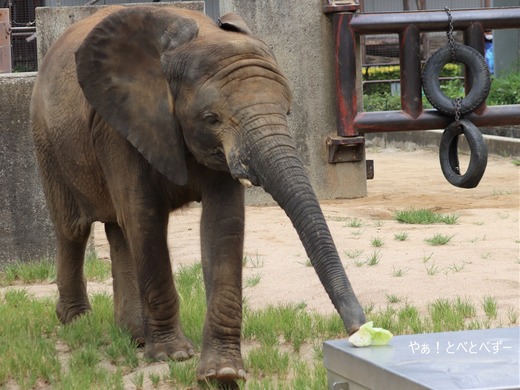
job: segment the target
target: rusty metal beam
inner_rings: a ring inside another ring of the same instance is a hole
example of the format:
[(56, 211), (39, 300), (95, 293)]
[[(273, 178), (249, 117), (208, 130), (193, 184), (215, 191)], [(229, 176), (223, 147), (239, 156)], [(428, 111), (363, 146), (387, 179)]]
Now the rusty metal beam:
[(421, 74), (420, 38), (420, 31), (415, 25), (411, 25), (401, 32), (399, 37), (400, 43), (400, 70), (401, 106), (404, 111), (413, 118), (417, 118), (422, 113), (422, 99), (421, 78), (416, 76)]
[(9, 8), (1, 8), (0, 11), (0, 73), (8, 73), (12, 71), (11, 54), (10, 29)]
[[(447, 27), (447, 16), (445, 11), (416, 11), (418, 12), (394, 13), (378, 13), (356, 14), (352, 20), (350, 26), (355, 33), (362, 34), (400, 33), (413, 23), (420, 31), (426, 31), (430, 32), (439, 31), (446, 31)], [(520, 7), (506, 7), (502, 8), (470, 9), (456, 10), (452, 10), (454, 30), (465, 30), (477, 21), (481, 24), (484, 29), (497, 29), (518, 28), (520, 25)]]
[[(355, 131), (361, 134), (367, 133), (423, 130), (442, 129), (447, 127), (455, 119), (443, 115), (434, 109), (425, 110), (415, 119), (403, 111), (359, 112), (356, 117), (354, 125)], [(470, 113), (464, 117), (469, 120), (478, 127), (485, 127), (507, 125), (520, 125), (520, 105), (505, 105), (501, 106), (487, 106), (480, 115), (476, 113)]]
[(356, 115), (361, 110), (362, 90), (361, 61), (359, 35), (355, 34), (349, 27), (350, 21), (353, 16), (351, 13), (334, 13), (333, 18), (334, 44), (335, 58), (336, 90), (336, 103), (338, 115), (338, 135), (345, 136), (353, 136), (357, 135), (353, 126)]

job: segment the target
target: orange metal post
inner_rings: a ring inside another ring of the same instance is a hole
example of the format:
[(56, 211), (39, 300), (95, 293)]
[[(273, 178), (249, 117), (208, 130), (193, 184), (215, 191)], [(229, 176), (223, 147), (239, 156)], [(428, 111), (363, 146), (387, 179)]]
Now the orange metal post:
[(0, 8), (0, 73), (10, 73), (12, 69), (11, 60), (11, 54), (10, 31), (10, 26), (9, 9), (5, 8)]

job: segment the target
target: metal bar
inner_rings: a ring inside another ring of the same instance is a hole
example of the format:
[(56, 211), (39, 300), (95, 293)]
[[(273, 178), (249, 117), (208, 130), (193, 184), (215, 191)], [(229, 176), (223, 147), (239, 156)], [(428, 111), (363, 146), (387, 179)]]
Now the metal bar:
[[(411, 24), (416, 25), (420, 31), (446, 31), (447, 27), (447, 17), (445, 11), (416, 11), (418, 12), (394, 13), (382, 13), (358, 14), (352, 19), (350, 27), (358, 34), (398, 33), (405, 30)], [(520, 25), (520, 7), (506, 7), (500, 8), (452, 10), (454, 30), (463, 30), (471, 26), (471, 24), (477, 22), (481, 23), (484, 29), (499, 29), (518, 28)]]
[(421, 68), (420, 47), (420, 31), (416, 26), (410, 25), (404, 31), (400, 33), (400, 58), (401, 62), (400, 69), (400, 76), (401, 82), (400, 86), (401, 96), (401, 106), (403, 110), (413, 118), (417, 118), (422, 112)]
[[(476, 22), (470, 25), (463, 33), (464, 37), (464, 41), (466, 45), (470, 46), (476, 50), (483, 56), (485, 56), (484, 33), (484, 29), (481, 23)], [(465, 66), (465, 71), (466, 75), (465, 80), (465, 87), (466, 95), (471, 90), (472, 86), (473, 76), (469, 67)], [(485, 109), (486, 103), (484, 102), (474, 110), (480, 115)]]
[[(388, 132), (422, 130), (442, 129), (447, 127), (454, 119), (443, 115), (434, 109), (430, 109), (423, 111), (419, 117), (413, 118), (403, 111), (360, 112), (355, 119), (355, 130), (362, 134), (365, 133)], [(488, 106), (481, 115), (472, 112), (464, 117), (468, 119), (478, 127), (484, 127), (506, 125), (520, 125), (520, 105), (504, 105), (502, 106)]]
[(9, 9), (0, 9), (0, 73), (8, 73), (12, 71), (11, 55), (10, 32), (10, 26)]
[(35, 26), (29, 27), (30, 26), (26, 27), (11, 27), (11, 30), (14, 32), (29, 32), (33, 33), (36, 31), (36, 27)]
[(353, 126), (355, 117), (360, 109), (361, 102), (358, 102), (358, 96), (362, 96), (361, 57), (360, 55), (359, 36), (349, 28), (350, 20), (353, 16), (351, 13), (333, 13), (333, 21), (335, 61), (336, 87), (336, 93), (337, 97), (336, 101), (338, 116), (338, 135), (345, 136), (356, 136), (357, 134)]

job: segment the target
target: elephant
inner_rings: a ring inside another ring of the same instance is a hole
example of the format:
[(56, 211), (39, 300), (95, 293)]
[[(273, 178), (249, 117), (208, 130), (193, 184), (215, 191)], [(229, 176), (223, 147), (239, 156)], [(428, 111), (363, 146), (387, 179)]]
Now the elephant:
[(259, 186), (269, 193), (290, 218), (323, 285), (349, 333), (354, 333), (365, 321), (365, 315), (348, 279), (315, 194), (290, 132), (287, 118), (292, 97), (288, 81), (281, 71), (270, 48), (253, 34), (243, 19), (233, 13), (225, 14), (217, 23), (200, 12), (171, 7), (137, 6), (109, 6), (72, 25), (51, 47), (42, 62), (35, 82), (30, 107), (33, 137), (44, 193), (56, 236), (57, 250), (56, 260), (58, 296), (55, 313), (64, 325), (90, 310), (83, 268), (86, 246), (93, 221), (103, 222), (109, 243), (113, 282), (115, 322), (143, 344), (145, 356), (158, 360), (191, 358), (194, 354), (194, 346), (182, 331), (179, 319), (179, 298), (176, 292), (167, 244), (167, 227), (171, 212), (192, 202), (200, 202), (202, 206), (200, 225), (202, 270), (207, 302), (197, 380), (235, 383), (246, 378), (241, 352), (242, 270), (246, 187)]

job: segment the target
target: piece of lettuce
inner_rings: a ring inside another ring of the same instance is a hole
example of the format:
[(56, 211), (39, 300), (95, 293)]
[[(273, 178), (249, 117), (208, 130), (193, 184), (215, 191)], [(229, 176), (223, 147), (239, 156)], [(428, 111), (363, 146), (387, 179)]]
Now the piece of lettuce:
[(351, 335), (348, 340), (357, 347), (364, 347), (374, 345), (386, 345), (390, 341), (393, 336), (391, 332), (383, 328), (373, 327), (373, 322), (371, 321), (364, 324), (360, 327), (358, 331)]

